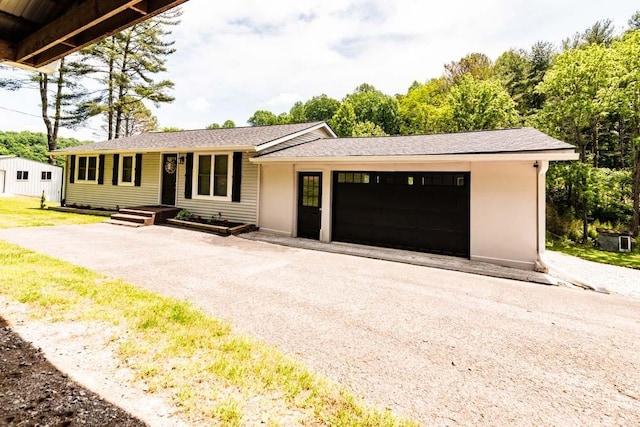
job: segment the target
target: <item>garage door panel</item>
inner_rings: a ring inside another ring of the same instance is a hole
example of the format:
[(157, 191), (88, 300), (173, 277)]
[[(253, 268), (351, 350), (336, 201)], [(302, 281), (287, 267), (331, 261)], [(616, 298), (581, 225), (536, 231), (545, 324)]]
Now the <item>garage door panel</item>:
[(419, 172), (334, 172), (333, 209), (333, 240), (410, 249), (437, 253), (452, 254), (466, 257), (469, 253), (469, 172), (443, 173)]

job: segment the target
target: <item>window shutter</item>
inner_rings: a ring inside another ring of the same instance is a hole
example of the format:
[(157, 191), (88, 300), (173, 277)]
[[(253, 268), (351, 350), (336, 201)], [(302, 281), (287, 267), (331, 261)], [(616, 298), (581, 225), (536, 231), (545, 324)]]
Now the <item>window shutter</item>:
[(99, 155), (98, 163), (98, 184), (103, 186), (104, 182), (104, 171), (105, 167), (104, 166), (105, 160), (105, 156), (106, 155), (103, 154)]
[(75, 177), (75, 169), (76, 157), (75, 155), (71, 155), (70, 157), (69, 170), (69, 183), (74, 183)]
[(192, 199), (192, 186), (193, 164), (193, 153), (186, 153), (185, 183), (184, 194), (185, 199)]
[(233, 160), (232, 183), (232, 197), (231, 195), (232, 202), (241, 202), (241, 188), (242, 166), (242, 152), (233, 152)]
[(112, 181), (112, 185), (117, 186), (118, 184), (119, 164), (119, 154), (114, 154), (113, 157), (113, 162)]
[(138, 153), (135, 156), (135, 165), (136, 163), (135, 170), (135, 186), (141, 186), (142, 163), (142, 154)]

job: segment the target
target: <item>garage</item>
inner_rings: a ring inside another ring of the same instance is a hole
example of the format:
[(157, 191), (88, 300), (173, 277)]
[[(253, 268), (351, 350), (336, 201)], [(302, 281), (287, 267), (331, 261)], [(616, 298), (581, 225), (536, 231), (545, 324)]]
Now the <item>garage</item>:
[(333, 184), (332, 240), (337, 241), (413, 250), (441, 254), (469, 257), (470, 191), (470, 174), (466, 172), (389, 172), (335, 171), (332, 176)]

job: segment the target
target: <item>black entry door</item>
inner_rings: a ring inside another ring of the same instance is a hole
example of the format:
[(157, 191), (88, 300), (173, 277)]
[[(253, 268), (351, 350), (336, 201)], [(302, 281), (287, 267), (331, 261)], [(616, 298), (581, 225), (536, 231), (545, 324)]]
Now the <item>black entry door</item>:
[(470, 174), (466, 172), (333, 172), (333, 213), (332, 240), (406, 249), (465, 257), (469, 257)]
[(306, 238), (319, 239), (321, 224), (322, 186), (322, 173), (312, 172), (314, 173), (305, 172), (299, 173), (298, 192), (298, 209), (297, 236)]
[(162, 161), (163, 172), (162, 173), (162, 183), (161, 204), (166, 205), (175, 206), (176, 200), (177, 154), (164, 154)]

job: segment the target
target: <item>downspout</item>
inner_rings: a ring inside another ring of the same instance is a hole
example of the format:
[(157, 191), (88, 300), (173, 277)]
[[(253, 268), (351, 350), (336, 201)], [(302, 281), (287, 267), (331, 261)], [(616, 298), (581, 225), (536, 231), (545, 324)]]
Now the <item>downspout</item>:
[(542, 253), (545, 249), (541, 244), (543, 240), (541, 236), (542, 227), (541, 226), (541, 221), (545, 220), (545, 212), (541, 212), (541, 210), (544, 205), (544, 199), (542, 199), (545, 193), (545, 188), (540, 186), (545, 181), (540, 179), (545, 176), (548, 166), (548, 161), (535, 161), (533, 166), (536, 172), (536, 189), (535, 193), (536, 201), (536, 258), (534, 269), (539, 272), (547, 273), (549, 270), (542, 259)]
[(258, 163), (258, 179), (257, 186), (256, 209), (256, 223), (255, 225), (257, 229), (258, 231), (261, 223), (260, 218), (260, 214), (261, 194), (261, 190), (262, 172), (261, 168), (262, 164)]
[[(66, 195), (67, 187), (66, 183), (68, 167), (69, 160), (69, 156), (65, 156), (65, 162), (63, 168), (63, 178), (61, 184), (61, 198), (60, 202), (62, 207), (66, 202)], [(61, 202), (65, 202), (64, 204)]]

